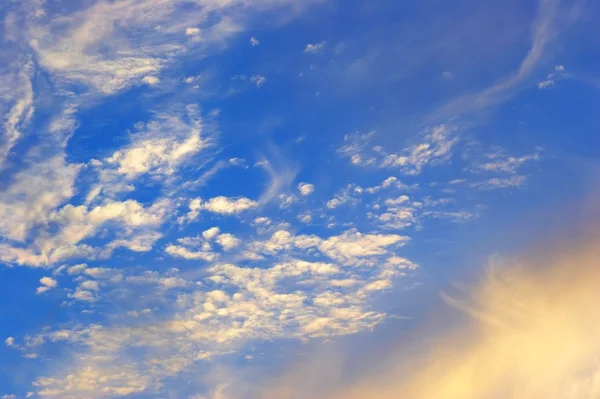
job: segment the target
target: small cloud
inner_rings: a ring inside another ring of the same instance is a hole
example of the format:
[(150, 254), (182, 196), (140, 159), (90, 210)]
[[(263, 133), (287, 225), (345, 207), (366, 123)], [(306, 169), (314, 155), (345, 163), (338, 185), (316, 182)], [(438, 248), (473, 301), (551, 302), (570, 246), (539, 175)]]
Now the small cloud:
[(321, 41), (321, 42), (313, 44), (307, 44), (304, 50), (304, 53), (317, 53), (323, 50), (326, 45), (326, 43), (325, 41)]
[(251, 37), (250, 40), (251, 45), (254, 47), (258, 46), (260, 45), (260, 41), (256, 38), (255, 37)]
[(186, 28), (185, 33), (186, 35), (191, 36), (195, 36), (199, 34), (200, 34), (201, 30), (199, 28), (195, 27), (189, 27), (191, 28)]
[(442, 78), (447, 79), (445, 80), (450, 80), (454, 79), (455, 75), (452, 72), (446, 71), (442, 73)]
[(549, 79), (538, 83), (538, 88), (541, 89), (546, 89), (553, 86), (555, 83), (555, 81), (551, 79)]
[(255, 83), (257, 87), (261, 87), (267, 80), (267, 78), (263, 76), (259, 75), (255, 75), (250, 78), (251, 82)]
[(298, 220), (303, 223), (307, 224), (311, 223), (313, 218), (311, 214), (307, 212), (308, 213), (299, 214), (297, 217)]
[(41, 286), (37, 288), (36, 292), (37, 294), (41, 294), (49, 290), (58, 286), (58, 282), (54, 279), (49, 277), (41, 277), (40, 282)]
[(7, 337), (4, 342), (7, 347), (15, 347), (15, 341), (13, 337)]
[(300, 192), (302, 196), (307, 196), (313, 193), (315, 189), (314, 185), (307, 183), (302, 183), (298, 184), (298, 189)]
[(558, 72), (562, 73), (566, 71), (565, 67), (562, 65), (556, 65), (555, 67), (555, 71)]
[(220, 234), (220, 228), (218, 227), (213, 227), (206, 230), (202, 233), (202, 236), (207, 240), (211, 240)]
[(160, 84), (160, 79), (154, 76), (146, 76), (142, 79), (143, 83), (150, 85), (151, 86), (158, 84), (159, 82)]
[(245, 159), (235, 157), (228, 160), (231, 165), (246, 168), (248, 168), (248, 165)]

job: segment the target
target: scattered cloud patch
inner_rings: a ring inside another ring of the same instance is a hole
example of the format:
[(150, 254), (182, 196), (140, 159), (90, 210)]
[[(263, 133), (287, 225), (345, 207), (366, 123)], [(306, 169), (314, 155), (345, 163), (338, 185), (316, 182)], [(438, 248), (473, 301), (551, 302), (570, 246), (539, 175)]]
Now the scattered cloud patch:
[(42, 277), (39, 281), (41, 285), (37, 288), (36, 292), (37, 294), (41, 294), (46, 292), (51, 289), (58, 287), (58, 282), (54, 279), (50, 277)]
[(312, 44), (311, 43), (307, 44), (304, 50), (304, 53), (316, 53), (320, 52), (325, 49), (326, 44), (325, 40), (320, 42)]

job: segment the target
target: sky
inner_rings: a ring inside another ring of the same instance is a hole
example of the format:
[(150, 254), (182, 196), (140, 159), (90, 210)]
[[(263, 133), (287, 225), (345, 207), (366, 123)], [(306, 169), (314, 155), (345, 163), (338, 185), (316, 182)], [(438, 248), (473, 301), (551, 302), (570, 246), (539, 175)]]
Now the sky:
[(0, 7), (0, 398), (354, 399), (423, 398), (599, 398), (600, 372), (597, 313), (599, 273), (598, 186), (600, 167), (600, 38), (597, 27), (600, 5), (590, 0), (510, 0), (499, 2), (469, 0), (5, 0)]

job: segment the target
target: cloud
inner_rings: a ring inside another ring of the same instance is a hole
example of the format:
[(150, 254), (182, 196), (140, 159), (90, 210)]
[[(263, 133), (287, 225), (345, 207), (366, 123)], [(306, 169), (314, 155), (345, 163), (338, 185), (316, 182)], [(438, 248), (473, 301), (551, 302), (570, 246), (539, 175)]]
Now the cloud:
[[(282, 255), (262, 261), (260, 267), (221, 262), (217, 262), (203, 272), (200, 279), (181, 278), (176, 273), (167, 276), (149, 271), (114, 280), (115, 273), (130, 273), (126, 270), (84, 270), (103, 284), (151, 285), (162, 289), (153, 291), (153, 298), (158, 299), (168, 291), (176, 298), (160, 301), (165, 316), (140, 326), (123, 322), (104, 327), (96, 324), (85, 326), (78, 324), (59, 330), (45, 330), (29, 338), (29, 346), (43, 351), (45, 346), (72, 345), (78, 348), (78, 354), (47, 376), (39, 378), (34, 382), (38, 395), (65, 397), (119, 397), (138, 392), (156, 393), (164, 380), (193, 369), (195, 364), (227, 354), (237, 353), (249, 343), (277, 339), (303, 340), (348, 335), (371, 329), (385, 320), (386, 315), (371, 308), (371, 301), (378, 291), (391, 286), (395, 278), (403, 276), (410, 261), (403, 262), (393, 249), (404, 239), (390, 235), (362, 234), (356, 231), (326, 238), (314, 236), (297, 236), (285, 231), (278, 231), (267, 240), (248, 244), (261, 252)], [(147, 305), (125, 298), (123, 303), (115, 303), (116, 308), (125, 305), (128, 311), (141, 314)], [(179, 244), (203, 246), (204, 237), (182, 238)], [(329, 255), (334, 262), (318, 259), (315, 249)], [(91, 291), (78, 291), (71, 298), (83, 300)], [(214, 239), (232, 239), (220, 233)], [(98, 293), (86, 299), (99, 300)]]
[[(14, 100), (12, 107), (4, 116), (5, 121), (3, 125), (0, 149), (0, 168), (2, 168), (12, 149), (22, 136), (22, 130), (29, 122), (34, 112), (35, 108), (33, 104), (34, 96), (31, 78), (34, 71), (33, 63), (30, 61), (23, 65), (17, 73), (15, 77), (19, 83), (16, 87), (11, 87), (11, 92), (5, 94)], [(0, 93), (5, 99), (4, 93)], [(13, 86), (14, 82), (9, 82)]]
[(430, 119), (437, 121), (460, 116), (468, 116), (475, 112), (481, 111), (500, 104), (511, 98), (530, 77), (532, 73), (546, 54), (550, 44), (558, 39), (560, 35), (571, 26), (577, 23), (583, 12), (585, 0), (581, 0), (570, 2), (564, 2), (560, 0), (539, 0), (536, 18), (531, 25), (531, 44), (527, 53), (514, 73), (502, 80), (480, 91), (465, 95), (454, 99), (434, 113)]
[(186, 35), (190, 36), (194, 36), (200, 34), (201, 30), (199, 28), (195, 27), (189, 27), (191, 28), (186, 28), (185, 33)]
[(147, 84), (151, 86), (158, 85), (156, 84), (160, 83), (160, 79), (154, 76), (144, 76), (144, 79), (143, 77), (142, 82)]
[(390, 168), (397, 168), (407, 175), (419, 175), (426, 166), (433, 166), (442, 164), (451, 158), (453, 148), (458, 142), (455, 128), (445, 125), (438, 125), (422, 133), (422, 142), (410, 146), (398, 153), (389, 153), (383, 148), (379, 146), (370, 146), (370, 141), (375, 133), (347, 135), (343, 140), (347, 143), (338, 150), (342, 156), (349, 158), (353, 165), (365, 167)]
[(250, 44), (254, 47), (258, 46), (260, 45), (260, 41), (256, 38), (255, 37), (251, 37), (250, 40)]
[(555, 80), (563, 78), (568, 75), (566, 75), (566, 70), (564, 66), (562, 65), (556, 65), (554, 69), (554, 72), (548, 74), (546, 80), (542, 81), (538, 83), (538, 88), (541, 89), (546, 89), (551, 87), (555, 85)]
[(256, 84), (256, 87), (260, 87), (265, 83), (267, 82), (267, 78), (263, 76), (259, 75), (255, 75), (250, 78), (250, 81)]
[(402, 183), (400, 183), (396, 177), (392, 176), (386, 179), (380, 184), (376, 186), (366, 188), (366, 190), (369, 194), (373, 194), (378, 192), (384, 189), (394, 186), (398, 187), (402, 187)]
[[(133, 0), (119, 3), (98, 2), (43, 19), (30, 18), (22, 34), (33, 50), (40, 65), (65, 84), (77, 83), (103, 95), (113, 94), (139, 82), (145, 76), (157, 76), (178, 57), (193, 49), (204, 52), (219, 45), (241, 31), (244, 21), (256, 11), (284, 7), (293, 5), (292, 1), (271, 0), (249, 3), (239, 0), (223, 1), (206, 1), (191, 3), (179, 0), (173, 0), (167, 7), (162, 0)], [(181, 36), (185, 33), (191, 39), (181, 43)], [(200, 31), (197, 25), (203, 26)]]
[(226, 251), (229, 251), (237, 247), (241, 244), (241, 240), (234, 236), (230, 234), (221, 234), (216, 238), (216, 242)]
[(222, 196), (218, 196), (205, 201), (199, 198), (191, 200), (189, 204), (190, 211), (188, 214), (188, 219), (192, 220), (196, 218), (200, 210), (205, 210), (214, 213), (225, 215), (234, 215), (258, 207), (258, 202), (249, 199), (244, 197), (232, 198)]
[(488, 172), (499, 172), (515, 174), (519, 168), (527, 162), (540, 160), (541, 156), (539, 152), (522, 156), (521, 157), (507, 156), (500, 152), (485, 155), (487, 159), (474, 167), (477, 169)]
[(271, 155), (270, 159), (264, 158), (255, 165), (258, 166), (266, 171), (269, 177), (269, 183), (259, 199), (259, 204), (266, 204), (279, 197), (279, 195), (288, 189), (295, 179), (298, 173), (298, 168), (290, 163), (280, 152), (274, 145), (269, 145), (270, 156)]
[(41, 294), (48, 291), (49, 290), (57, 287), (58, 286), (58, 282), (54, 279), (49, 277), (41, 277), (40, 282), (41, 286), (37, 288), (36, 292), (37, 294)]
[(320, 52), (324, 49), (326, 45), (326, 41), (322, 41), (314, 44), (307, 44), (304, 50), (305, 53), (316, 53)]
[[(333, 399), (392, 399), (401, 395), (412, 398), (466, 399), (485, 398), (510, 398), (591, 399), (600, 396), (600, 366), (597, 355), (600, 345), (595, 338), (600, 332), (600, 323), (595, 315), (600, 294), (597, 289), (600, 279), (596, 261), (600, 255), (597, 235), (588, 235), (579, 242), (567, 243), (563, 241), (546, 243), (537, 254), (519, 258), (493, 258), (480, 282), (462, 290), (462, 294), (454, 295), (443, 294), (443, 300), (455, 310), (444, 309), (444, 315), (452, 314), (454, 318), (428, 323), (399, 338), (396, 344), (375, 349), (377, 355), (355, 368), (352, 379), (332, 379), (318, 392), (310, 391), (310, 387), (318, 383), (322, 373), (333, 373), (319, 365), (331, 363), (319, 355), (303, 364), (311, 371), (303, 372), (301, 380), (289, 375), (272, 389), (265, 389), (262, 399), (326, 398)], [(414, 347), (415, 351), (407, 351), (406, 347)]]
[(348, 204), (356, 204), (361, 200), (357, 197), (363, 193), (363, 189), (361, 187), (354, 184), (351, 184), (346, 187), (342, 189), (331, 199), (327, 201), (326, 205), (328, 209), (335, 209), (343, 205)]
[(183, 112), (164, 112), (156, 114), (155, 118), (149, 122), (136, 124), (136, 130), (131, 136), (131, 143), (123, 148), (116, 151), (99, 164), (100, 184), (104, 185), (104, 191), (114, 191), (122, 186), (125, 191), (127, 185), (145, 175), (149, 175), (154, 178), (159, 178), (171, 176), (183, 165), (199, 153), (212, 145), (212, 141), (209, 136), (204, 134), (198, 107), (194, 105), (188, 105)]
[(408, 237), (393, 234), (389, 235), (378, 234), (374, 235), (364, 235), (356, 231), (349, 231), (340, 236), (331, 237), (319, 244), (319, 250), (333, 259), (347, 261), (352, 263), (356, 262), (361, 258), (377, 255), (381, 255), (386, 253), (386, 247), (394, 245), (401, 245), (409, 239)]
[(207, 240), (211, 240), (218, 236), (220, 234), (220, 230), (219, 227), (212, 227), (212, 228), (205, 230), (202, 234), (203, 237)]
[(313, 193), (315, 189), (314, 185), (307, 183), (299, 183), (298, 185), (298, 189), (301, 195), (303, 196), (307, 196)]

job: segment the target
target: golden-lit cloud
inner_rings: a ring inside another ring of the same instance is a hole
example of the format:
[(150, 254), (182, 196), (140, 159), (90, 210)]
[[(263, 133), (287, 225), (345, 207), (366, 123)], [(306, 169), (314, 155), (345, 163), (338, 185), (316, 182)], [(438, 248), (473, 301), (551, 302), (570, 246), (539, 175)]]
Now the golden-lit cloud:
[[(446, 303), (468, 317), (456, 317), (450, 327), (442, 328), (423, 325), (409, 335), (417, 337), (427, 336), (425, 349), (409, 355), (411, 341), (405, 339), (380, 353), (392, 353), (364, 363), (358, 377), (342, 382), (329, 367), (332, 359), (326, 359), (329, 371), (319, 367), (320, 357), (299, 376), (286, 376), (281, 384), (263, 395), (264, 399), (318, 398), (323, 399), (526, 399), (586, 399), (600, 398), (600, 239), (595, 235), (574, 245), (564, 245), (557, 251), (557, 243), (546, 244), (540, 254), (523, 259), (497, 260), (490, 262), (482, 281), (457, 296), (442, 295)], [(334, 378), (336, 386), (309, 392), (305, 387), (320, 383), (323, 371)], [(422, 345), (422, 340), (416, 339), (415, 346)]]

